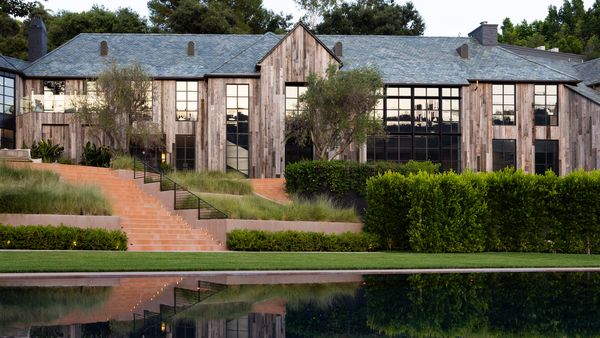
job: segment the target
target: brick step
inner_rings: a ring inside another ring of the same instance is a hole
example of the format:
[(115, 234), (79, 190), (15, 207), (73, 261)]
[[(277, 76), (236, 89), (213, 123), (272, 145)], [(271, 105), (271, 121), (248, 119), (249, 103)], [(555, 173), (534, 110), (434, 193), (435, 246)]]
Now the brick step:
[(177, 252), (187, 252), (210, 251), (224, 251), (225, 249), (224, 247), (217, 245), (187, 245), (179, 244), (177, 245), (133, 245), (129, 247), (129, 251), (154, 251)]
[(131, 242), (132, 245), (211, 245), (213, 244), (211, 240), (203, 239), (163, 239), (159, 240), (149, 239), (132, 239)]

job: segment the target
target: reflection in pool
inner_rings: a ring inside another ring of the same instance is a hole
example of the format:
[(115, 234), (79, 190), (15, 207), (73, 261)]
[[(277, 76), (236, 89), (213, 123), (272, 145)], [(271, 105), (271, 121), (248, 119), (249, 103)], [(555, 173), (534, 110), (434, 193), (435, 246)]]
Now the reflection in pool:
[(600, 336), (600, 273), (499, 273), (495, 274), (408, 274), (363, 276), (347, 274), (336, 275), (256, 276), (219, 275), (196, 277), (124, 278), (73, 280), (0, 280), (0, 337), (173, 337), (178, 338), (221, 337), (290, 337), (463, 336), (501, 337), (506, 336)]

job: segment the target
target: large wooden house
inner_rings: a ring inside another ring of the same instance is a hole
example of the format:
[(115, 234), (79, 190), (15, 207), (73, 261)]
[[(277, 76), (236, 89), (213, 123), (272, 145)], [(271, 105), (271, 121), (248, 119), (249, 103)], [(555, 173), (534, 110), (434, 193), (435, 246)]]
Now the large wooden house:
[(497, 25), (483, 23), (467, 37), (372, 36), (315, 35), (299, 23), (285, 36), (269, 33), (261, 35), (103, 34), (81, 34), (47, 54), (45, 30), (42, 20), (33, 20), (30, 29), (30, 62), (0, 56), (0, 117), (1, 147), (17, 147), (47, 138), (64, 146), (66, 155), (74, 160), (80, 159), (83, 143), (91, 139), (89, 128), (74, 118), (73, 102), (78, 96), (90, 94), (94, 91), (94, 78), (113, 62), (122, 65), (138, 62), (153, 79), (148, 114), (163, 132), (166, 145), (164, 157), (177, 168), (201, 170), (237, 170), (251, 177), (280, 177), (287, 163), (311, 155), (311, 151), (285, 141), (285, 116), (298, 108), (297, 103), (310, 73), (323, 75), (330, 64), (346, 69), (365, 66), (378, 67), (385, 81), (384, 96), (374, 113), (382, 119), (388, 134), (387, 138), (371, 138), (367, 144), (357, 146), (345, 156), (358, 161), (383, 160), (404, 162), (411, 159), (439, 161), (444, 169), (488, 171), (511, 166), (533, 173), (552, 169), (563, 175), (575, 169), (600, 169), (600, 92), (600, 63), (598, 59), (585, 62), (580, 55), (498, 44)]

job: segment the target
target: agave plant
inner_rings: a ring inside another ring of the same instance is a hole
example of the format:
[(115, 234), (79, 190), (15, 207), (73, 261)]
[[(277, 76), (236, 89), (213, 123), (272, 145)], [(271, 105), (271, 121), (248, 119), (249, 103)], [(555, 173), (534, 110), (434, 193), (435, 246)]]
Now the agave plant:
[(56, 162), (64, 150), (64, 147), (58, 144), (53, 144), (51, 140), (49, 139), (45, 141), (41, 140), (39, 143), (34, 140), (34, 141), (31, 147), (31, 154), (32, 158), (41, 158), (44, 163), (49, 163)]
[(112, 154), (111, 149), (105, 145), (98, 147), (94, 144), (88, 141), (83, 148), (81, 164), (86, 166), (105, 167), (109, 167)]

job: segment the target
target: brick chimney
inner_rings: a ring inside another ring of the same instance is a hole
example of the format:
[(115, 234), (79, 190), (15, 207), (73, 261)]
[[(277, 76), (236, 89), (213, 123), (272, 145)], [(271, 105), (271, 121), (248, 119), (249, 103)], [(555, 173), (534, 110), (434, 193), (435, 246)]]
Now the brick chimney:
[(30, 62), (34, 61), (45, 55), (47, 52), (47, 33), (45, 25), (41, 17), (40, 16), (36, 16), (32, 18), (28, 28), (28, 58)]
[(498, 33), (498, 24), (488, 24), (486, 20), (480, 23), (480, 26), (467, 35), (476, 39), (481, 45), (486, 46), (494, 46), (498, 45), (498, 41), (497, 37)]

